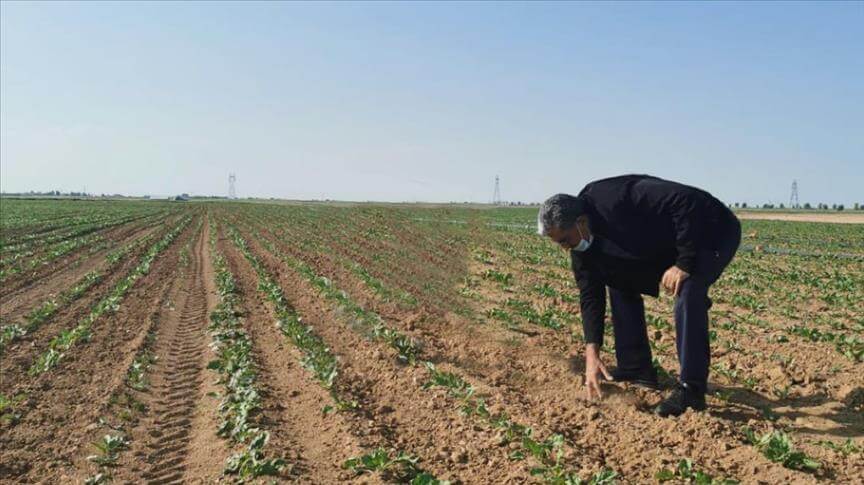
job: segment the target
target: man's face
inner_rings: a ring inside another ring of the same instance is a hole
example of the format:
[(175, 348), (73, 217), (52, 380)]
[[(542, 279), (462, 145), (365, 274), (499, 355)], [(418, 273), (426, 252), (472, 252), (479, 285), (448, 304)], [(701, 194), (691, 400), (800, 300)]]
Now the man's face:
[(575, 225), (568, 229), (566, 231), (556, 227), (551, 228), (548, 233), (548, 237), (561, 247), (568, 251), (577, 245), (581, 239)]
[(587, 223), (587, 218), (583, 216), (578, 218), (575, 224), (568, 229), (563, 230), (559, 228), (555, 227), (550, 228), (547, 235), (551, 239), (562, 248), (568, 251), (577, 246), (583, 238), (588, 238), (590, 234)]

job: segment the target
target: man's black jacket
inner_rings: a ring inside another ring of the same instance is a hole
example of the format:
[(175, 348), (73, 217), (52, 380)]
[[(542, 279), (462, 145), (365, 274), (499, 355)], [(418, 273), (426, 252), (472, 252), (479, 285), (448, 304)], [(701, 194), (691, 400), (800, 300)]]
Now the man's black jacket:
[(696, 188), (646, 175), (626, 175), (590, 182), (577, 196), (584, 201), (594, 241), (586, 252), (571, 251), (572, 268), (580, 291), (581, 308), (586, 342), (602, 344), (607, 286), (621, 290), (655, 296), (659, 296), (659, 282), (664, 271), (674, 265), (693, 275), (697, 252), (716, 249), (716, 243), (735, 216), (723, 203), (706, 192)]

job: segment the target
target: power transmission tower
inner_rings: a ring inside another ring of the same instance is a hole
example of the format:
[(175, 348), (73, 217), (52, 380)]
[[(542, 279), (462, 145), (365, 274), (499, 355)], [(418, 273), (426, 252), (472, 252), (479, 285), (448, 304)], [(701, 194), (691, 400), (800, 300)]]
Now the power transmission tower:
[(236, 175), (233, 173), (229, 173), (229, 199), (235, 199), (237, 198), (236, 191)]
[(499, 176), (495, 175), (495, 182), (493, 198), (492, 203), (495, 205), (501, 205), (501, 196), (500, 189)]
[(790, 200), (789, 204), (790, 208), (799, 208), (800, 204), (799, 201), (797, 181), (794, 179), (791, 188)]

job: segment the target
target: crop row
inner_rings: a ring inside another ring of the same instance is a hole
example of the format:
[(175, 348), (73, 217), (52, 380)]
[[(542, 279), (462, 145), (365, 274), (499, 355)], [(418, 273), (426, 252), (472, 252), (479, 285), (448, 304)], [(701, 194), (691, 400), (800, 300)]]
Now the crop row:
[[(336, 404), (336, 411), (350, 411), (358, 408), (357, 401), (341, 395), (337, 381), (338, 373), (338, 361), (324, 342), (310, 327), (305, 325), (296, 311), (286, 300), (279, 285), (274, 281), (267, 268), (249, 248), (245, 239), (233, 228), (229, 228), (229, 233), (236, 246), (253, 267), (259, 277), (259, 289), (272, 304), (277, 317), (277, 325), (285, 336), (305, 354), (301, 364), (312, 372), (321, 385), (330, 392)], [(378, 471), (399, 481), (413, 485), (444, 485), (448, 482), (441, 481), (418, 466), (416, 458), (399, 450), (394, 458), (386, 449), (380, 448), (370, 453), (347, 460), (342, 466), (358, 473)]]
[(0, 272), (0, 280), (5, 279), (12, 275), (30, 271), (38, 267), (49, 263), (79, 248), (90, 246), (102, 239), (102, 235), (97, 234), (81, 237), (59, 243), (38, 256), (22, 261), (14, 261), (4, 265)]
[[(14, 261), (0, 269), (0, 279), (6, 279), (11, 276), (32, 271), (45, 266), (60, 258), (81, 249), (81, 254), (71, 260), (71, 264), (75, 264), (83, 259), (83, 255), (96, 253), (105, 249), (115, 247), (118, 242), (111, 240), (106, 240), (104, 236), (105, 230), (62, 241), (44, 250), (34, 253), (30, 252), (31, 257)], [(141, 222), (134, 224), (129, 223), (131, 227), (139, 227)]]
[[(530, 472), (551, 484), (581, 483), (577, 474), (569, 469), (562, 460), (564, 455), (564, 438), (559, 434), (543, 439), (534, 438), (532, 429), (515, 422), (505, 414), (494, 414), (489, 411), (483, 398), (477, 395), (474, 387), (458, 374), (440, 370), (432, 362), (421, 359), (418, 345), (412, 338), (391, 327), (387, 326), (378, 314), (357, 304), (345, 291), (335, 286), (330, 279), (317, 274), (311, 266), (304, 262), (281, 253), (267, 238), (258, 236), (258, 240), (267, 250), (300, 275), (327, 300), (342, 310), (343, 314), (351, 316), (352, 328), (359, 328), (366, 337), (386, 344), (395, 350), (398, 359), (405, 364), (422, 366), (427, 372), (428, 380), (421, 386), (426, 389), (437, 387), (445, 389), (450, 397), (456, 400), (458, 409), (466, 415), (471, 416), (501, 431), (505, 443), (515, 443), (519, 446), (511, 455), (511, 459), (519, 460), (531, 457), (537, 462)], [(607, 483), (617, 474), (605, 469), (593, 477), (588, 483)], [(372, 287), (381, 285), (381, 281), (375, 281)]]
[[(153, 322), (151, 318), (150, 327), (144, 339), (144, 343), (127, 369), (123, 385), (113, 391), (109, 400), (108, 410), (112, 413), (112, 417), (124, 422), (131, 422), (147, 410), (146, 406), (136, 398), (132, 391), (142, 392), (147, 390), (150, 384), (148, 374), (149, 369), (156, 361), (156, 356), (151, 352), (156, 339), (156, 334), (153, 330)], [(97, 453), (86, 458), (95, 465), (96, 471), (85, 479), (85, 485), (97, 485), (111, 483), (114, 479), (113, 473), (118, 464), (121, 453), (129, 449), (131, 444), (130, 436), (125, 432), (123, 424), (112, 424), (107, 418), (100, 418), (99, 423), (111, 431), (92, 444)]]
[(406, 301), (423, 299), (424, 303), (442, 312), (458, 308), (460, 303), (451, 289), (461, 270), (460, 249), (465, 243), (464, 235), (445, 227), (426, 233), (405, 230), (411, 223), (402, 211), (391, 209), (367, 209), (346, 211), (338, 208), (292, 208), (287, 210), (256, 209), (254, 219), (269, 226), (278, 226), (283, 233), (299, 244), (299, 248), (326, 258), (333, 254), (348, 258), (361, 264), (369, 274), (383, 281), (399, 295), (409, 296)]
[[(734, 310), (725, 313), (727, 318), (715, 323), (715, 330), (709, 331), (709, 337), (715, 346), (719, 344), (728, 353), (742, 351), (740, 337), (723, 338), (719, 332), (730, 331), (737, 335), (753, 333), (748, 327), (755, 325), (763, 332), (771, 328), (769, 323), (755, 316), (769, 310), (768, 301), (776, 304), (770, 309), (788, 317), (793, 313), (788, 306), (812, 296), (814, 290), (818, 291), (821, 299), (830, 305), (842, 305), (851, 300), (858, 291), (860, 273), (851, 268), (822, 272), (818, 280), (814, 272), (777, 273), (776, 265), (767, 265), (756, 271), (749, 265), (744, 277), (739, 268), (748, 264), (739, 262), (719, 285), (737, 285), (721, 292), (714, 302), (722, 302), (728, 298), (735, 307), (749, 311), (745, 313)], [(790, 436), (779, 432), (771, 433), (758, 437), (744, 432), (745, 441), (752, 444), (769, 459), (794, 470), (813, 471), (819, 468), (817, 462), (802, 452), (793, 450)], [(829, 342), (834, 344), (837, 351), (856, 362), (861, 360), (862, 342), (855, 334), (819, 330), (813, 327), (797, 324), (785, 328), (785, 332), (814, 342)], [(712, 370), (732, 382), (753, 390), (766, 388), (759, 385), (757, 378), (733, 364), (742, 362), (740, 358), (729, 362), (714, 363)], [(480, 278), (500, 283), (499, 292), (525, 294), (526, 287), (517, 288), (512, 275), (496, 264), (502, 262), (485, 250), (485, 264), (494, 264), (494, 269), (482, 273)], [(678, 470), (660, 473), (663, 479), (707, 480), (702, 472), (694, 469), (689, 461), (682, 461)], [(669, 303), (664, 299), (653, 303), (647, 321), (658, 333), (671, 331), (669, 323), (655, 313), (658, 307)], [(523, 267), (517, 269), (518, 249), (510, 248), (507, 268), (522, 278), (534, 273), (529, 267), (534, 262), (522, 259)], [(788, 293), (788, 283), (801, 283), (805, 278), (811, 294)], [(655, 355), (671, 351), (671, 345), (651, 341)], [(789, 385), (784, 389), (774, 387), (773, 392), (780, 399), (788, 398)], [(847, 325), (832, 321), (832, 329), (847, 330)], [(765, 416), (772, 420), (778, 418), (765, 409)], [(498, 249), (510, 245), (510, 241), (498, 245)], [(705, 482), (723, 483), (713, 478)], [(513, 303), (513, 297), (507, 297), (507, 303)], [(495, 309), (495, 316), (500, 316), (499, 310)], [(750, 283), (742, 286), (742, 279)], [(751, 256), (745, 253), (744, 260)], [(752, 343), (754, 339), (743, 339)]]
[(253, 268), (258, 276), (258, 289), (273, 306), (276, 314), (278, 328), (303, 354), (302, 365), (311, 372), (322, 386), (330, 391), (336, 401), (340, 402), (339, 397), (333, 392), (338, 373), (337, 360), (320, 336), (315, 333), (313, 329), (305, 324), (292, 306), (288, 303), (280, 287), (269, 274), (266, 267), (249, 248), (245, 240), (237, 231), (229, 227), (228, 232), (237, 249), (241, 252)]
[(153, 219), (163, 215), (163, 212), (147, 215), (135, 215), (120, 217), (102, 218), (84, 223), (65, 227), (61, 230), (44, 233), (29, 234), (16, 243), (2, 247), (3, 258), (0, 264), (5, 265), (44, 250), (43, 246), (54, 243), (59, 243), (105, 229), (131, 223)]
[(150, 201), (146, 202), (126, 201), (63, 201), (41, 200), (21, 200), (2, 198), (3, 210), (0, 216), (0, 230), (2, 230), (2, 245), (7, 246), (18, 242), (41, 237), (50, 233), (65, 230), (71, 227), (135, 215), (147, 215), (167, 211), (175, 211), (179, 209), (177, 205)]
[(22, 322), (4, 325), (0, 330), (0, 355), (8, 344), (32, 332), (46, 322), (59, 310), (75, 301), (85, 294), (94, 286), (101, 281), (124, 261), (126, 257), (136, 249), (145, 245), (152, 239), (153, 235), (145, 235), (126, 246), (109, 253), (106, 257), (106, 266), (102, 268), (93, 270), (84, 275), (69, 288), (63, 291), (58, 295), (43, 302), (24, 316)]
[(31, 375), (37, 375), (45, 372), (56, 366), (73, 346), (77, 343), (89, 340), (91, 329), (94, 324), (103, 314), (117, 311), (125, 296), (138, 279), (149, 273), (152, 263), (161, 252), (168, 247), (189, 223), (190, 217), (186, 216), (161, 239), (149, 248), (135, 268), (114, 286), (108, 295), (103, 298), (93, 307), (88, 315), (81, 319), (75, 327), (70, 330), (65, 330), (51, 340), (48, 350), (39, 356), (30, 369)]
[(239, 297), (235, 280), (224, 258), (218, 251), (216, 244), (217, 229), (211, 219), (209, 247), (215, 271), (216, 285), (220, 300), (210, 317), (210, 332), (216, 357), (207, 367), (219, 373), (219, 381), (224, 387), (225, 393), (219, 406), (219, 411), (222, 421), (217, 432), (219, 436), (229, 439), (232, 443), (245, 446), (243, 450), (230, 456), (224, 468), (224, 473), (234, 475), (241, 481), (261, 476), (276, 475), (286, 466), (282, 458), (266, 458), (264, 449), (269, 439), (269, 434), (251, 422), (261, 409), (261, 398), (256, 382), (257, 375), (252, 354), (252, 341), (243, 328), (243, 323), (238, 309)]

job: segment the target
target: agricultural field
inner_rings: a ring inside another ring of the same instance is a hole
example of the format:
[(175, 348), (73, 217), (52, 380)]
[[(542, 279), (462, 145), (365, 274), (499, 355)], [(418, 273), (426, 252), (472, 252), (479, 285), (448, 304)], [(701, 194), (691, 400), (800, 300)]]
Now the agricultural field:
[[(3, 200), (0, 224), (0, 483), (187, 483), (240, 482), (470, 484), (527, 483), (566, 484), (655, 483), (863, 483), (864, 472), (864, 224), (745, 220), (739, 254), (712, 290), (709, 411), (663, 419), (651, 414), (663, 393), (606, 382), (604, 400), (585, 401), (579, 299), (567, 253), (535, 233), (535, 209), (218, 202), (179, 203)], [(667, 386), (674, 382), (677, 365), (670, 297), (645, 299), (655, 362)], [(605, 363), (615, 365), (611, 332), (603, 349)]]

